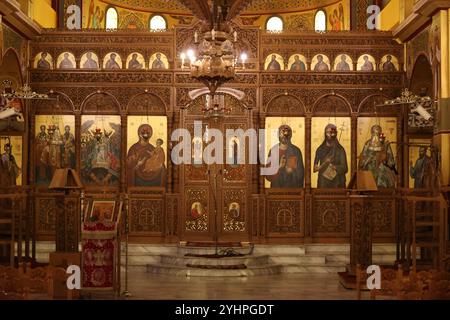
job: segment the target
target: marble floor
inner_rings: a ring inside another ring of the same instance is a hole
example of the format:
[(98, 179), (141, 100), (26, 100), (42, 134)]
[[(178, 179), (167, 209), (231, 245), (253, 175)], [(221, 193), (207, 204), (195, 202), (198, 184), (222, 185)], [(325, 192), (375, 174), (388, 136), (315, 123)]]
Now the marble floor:
[[(341, 286), (337, 274), (287, 274), (268, 276), (215, 278), (195, 277), (180, 277), (164, 275), (155, 275), (141, 272), (129, 274), (128, 289), (132, 296), (128, 299), (163, 300), (352, 300), (356, 299), (356, 291), (346, 289)], [(369, 294), (363, 291), (363, 299), (367, 299)]]

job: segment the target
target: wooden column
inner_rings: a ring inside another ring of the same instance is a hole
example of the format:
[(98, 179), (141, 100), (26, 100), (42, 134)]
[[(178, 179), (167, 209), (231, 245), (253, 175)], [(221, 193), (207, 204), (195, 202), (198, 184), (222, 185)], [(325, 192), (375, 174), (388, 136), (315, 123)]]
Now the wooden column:
[(127, 129), (128, 125), (127, 120), (127, 116), (126, 111), (121, 111), (120, 118), (121, 116), (121, 144), (122, 142), (121, 151), (121, 164), (120, 187), (120, 191), (122, 192), (126, 192), (127, 188), (126, 166), (127, 144)]
[[(173, 193), (174, 188), (173, 181), (173, 164), (171, 160), (171, 152), (172, 150), (170, 142), (168, 140), (167, 144), (168, 148), (167, 149), (167, 182), (166, 184), (168, 193)], [(167, 116), (167, 134), (169, 140), (174, 129), (173, 128), (174, 116), (173, 112), (170, 112)]]
[(350, 275), (355, 275), (356, 266), (359, 265), (364, 268), (372, 264), (372, 221), (370, 213), (370, 196), (364, 195), (350, 195), (351, 213), (351, 231), (350, 254), (350, 264), (347, 269)]
[(357, 128), (358, 114), (356, 113), (352, 113), (351, 116), (351, 167), (351, 171), (352, 177), (354, 173), (356, 173), (358, 166), (358, 158), (359, 156), (357, 146)]

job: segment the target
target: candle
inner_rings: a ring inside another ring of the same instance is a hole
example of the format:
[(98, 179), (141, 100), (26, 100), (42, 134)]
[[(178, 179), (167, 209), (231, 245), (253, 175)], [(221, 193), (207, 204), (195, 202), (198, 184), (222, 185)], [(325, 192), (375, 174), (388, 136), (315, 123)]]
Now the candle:
[(245, 69), (245, 63), (248, 57), (246, 53), (242, 53), (241, 56), (242, 63), (243, 65), (243, 69)]
[(181, 68), (183, 69), (184, 68), (184, 64), (186, 56), (184, 52), (182, 54), (181, 52), (181, 57), (182, 61)]
[(197, 31), (195, 31), (194, 36), (194, 42), (197, 43), (198, 43), (198, 35)]
[(238, 37), (237, 35), (237, 31), (234, 31), (233, 35), (234, 37), (234, 42), (237, 42), (237, 37)]
[(214, 29), (213, 28), (211, 32), (212, 38), (213, 42), (215, 39), (215, 33), (216, 33)]

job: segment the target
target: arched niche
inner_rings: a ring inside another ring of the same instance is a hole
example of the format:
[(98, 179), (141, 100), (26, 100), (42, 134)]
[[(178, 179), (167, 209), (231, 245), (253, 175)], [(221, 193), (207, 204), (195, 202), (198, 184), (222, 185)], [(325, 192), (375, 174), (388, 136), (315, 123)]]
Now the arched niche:
[(127, 106), (127, 113), (130, 114), (166, 115), (167, 111), (167, 107), (163, 100), (158, 96), (154, 94), (150, 93), (140, 93), (131, 98)]
[(370, 95), (363, 99), (358, 107), (358, 116), (373, 116), (376, 114), (391, 114), (396, 112), (397, 108), (396, 106), (392, 106), (386, 107), (381, 106), (385, 101), (389, 99), (388, 97), (380, 93), (381, 94), (376, 94)]
[(22, 77), (20, 60), (18, 55), (14, 48), (8, 48), (3, 56), (2, 62), (0, 65), (0, 84), (4, 80), (11, 80), (12, 84), (12, 88), (15, 90), (22, 86), (23, 82)]
[(36, 114), (72, 114), (75, 110), (74, 104), (70, 97), (64, 93), (56, 91), (51, 92), (47, 93), (51, 100), (37, 100), (33, 102), (33, 106)]
[(81, 110), (83, 114), (120, 114), (120, 105), (116, 98), (112, 94), (105, 92), (98, 91), (87, 96), (82, 104)]
[(287, 94), (283, 94), (275, 97), (267, 104), (265, 111), (267, 115), (290, 115), (301, 116), (305, 114), (306, 110), (304, 103), (296, 97), (292, 95)]
[(340, 95), (336, 94), (329, 94), (321, 97), (317, 99), (313, 106), (312, 111), (313, 116), (350, 116), (352, 111), (351, 105), (346, 98)]
[(426, 94), (430, 96), (434, 96), (434, 89), (433, 74), (431, 65), (428, 58), (425, 54), (421, 54), (416, 58), (413, 69), (409, 83), (409, 87), (410, 91), (417, 95), (419, 95), (422, 89), (422, 88), (426, 88)]

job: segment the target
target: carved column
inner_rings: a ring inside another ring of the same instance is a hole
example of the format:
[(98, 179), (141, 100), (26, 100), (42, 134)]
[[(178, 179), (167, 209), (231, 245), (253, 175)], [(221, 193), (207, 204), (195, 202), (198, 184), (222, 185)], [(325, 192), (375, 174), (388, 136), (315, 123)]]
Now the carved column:
[[(180, 185), (179, 187), (180, 179), (180, 165), (173, 165), (172, 168), (173, 173), (172, 174), (172, 187), (173, 193), (179, 193), (180, 191)], [(173, 129), (179, 128), (180, 124), (180, 112), (182, 111), (175, 111), (173, 117)], [(171, 148), (172, 147), (168, 148), (171, 149)]]
[[(168, 193), (173, 193), (174, 188), (173, 181), (173, 164), (171, 160), (171, 156), (172, 146), (170, 142), (168, 143), (167, 154), (167, 182), (166, 184)], [(167, 116), (167, 136), (170, 138), (173, 130), (173, 126), (174, 116), (173, 112), (170, 112)]]
[(354, 275), (358, 263), (363, 269), (372, 264), (372, 221), (370, 212), (370, 196), (364, 195), (350, 195), (351, 211), (351, 232), (350, 255), (350, 264), (348, 268), (349, 274)]
[(358, 152), (357, 147), (357, 128), (358, 114), (354, 112), (351, 115), (351, 151), (352, 149), (351, 156), (351, 172), (352, 176), (357, 170), (358, 166), (358, 159), (357, 159), (359, 155), (356, 153)]
[[(29, 138), (30, 143), (29, 146), (29, 158), (28, 156), (29, 162), (28, 160), (29, 166), (28, 171), (29, 173), (28, 178), (28, 184), (33, 185), (35, 184), (35, 169), (37, 164), (35, 162), (35, 127), (36, 123), (35, 116), (35, 111), (33, 106), (29, 110), (29, 118), (30, 124), (29, 129), (30, 127)], [(27, 181), (24, 180), (23, 183), (25, 186), (27, 183)]]
[[(260, 193), (259, 184), (258, 185), (259, 175), (259, 165), (254, 165), (251, 166), (252, 170), (252, 184), (251, 191), (252, 189), (252, 194), (256, 194)], [(252, 115), (252, 122), (251, 127), (254, 128), (258, 135), (259, 129), (259, 125), (258, 127), (259, 121), (259, 114), (253, 110)], [(260, 160), (259, 158), (258, 162), (260, 165)], [(260, 152), (260, 150), (257, 151)]]
[(77, 171), (81, 174), (81, 112), (82, 111), (79, 110), (75, 111), (75, 137), (76, 141), (75, 145), (76, 151), (75, 149), (76, 159), (76, 167)]
[(305, 116), (305, 144), (304, 159), (305, 181), (304, 188), (305, 186), (305, 191), (310, 192), (311, 190), (311, 160), (309, 156), (307, 155), (311, 155), (311, 134), (312, 120), (312, 116), (310, 112), (308, 112)]
[[(259, 191), (262, 193), (264, 193), (265, 187), (265, 177), (259, 174), (259, 169), (258, 167), (257, 174), (259, 177)], [(259, 129), (265, 129), (266, 115), (266, 114), (262, 112), (260, 113), (259, 122)], [(260, 146), (263, 148), (264, 148), (264, 146)], [(264, 156), (266, 156), (265, 154)]]
[(121, 164), (120, 187), (120, 191), (124, 193), (127, 189), (126, 180), (127, 182), (126, 175), (126, 166), (127, 144), (127, 116), (126, 111), (122, 111), (120, 115), (121, 119), (121, 143), (122, 141), (121, 150)]
[(311, 242), (311, 228), (312, 214), (311, 205), (312, 201), (311, 186), (311, 157), (308, 155), (311, 155), (311, 138), (312, 134), (311, 130), (312, 126), (312, 115), (309, 111), (305, 115), (305, 147), (304, 158), (305, 182), (305, 201), (304, 205), (305, 211), (305, 224), (304, 222), (305, 230), (305, 243)]

